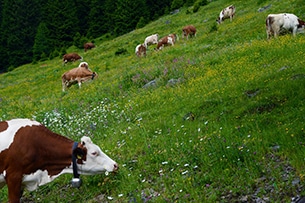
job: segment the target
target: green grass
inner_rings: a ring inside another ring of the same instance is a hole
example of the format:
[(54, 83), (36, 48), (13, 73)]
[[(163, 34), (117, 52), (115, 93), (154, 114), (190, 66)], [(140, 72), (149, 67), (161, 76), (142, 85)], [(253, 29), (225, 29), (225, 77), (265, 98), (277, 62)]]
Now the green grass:
[[(69, 183), (72, 176), (68, 174), (60, 177), (53, 182), (40, 187), (36, 192), (24, 192), (25, 201), (44, 202), (223, 202), (240, 202), (242, 198), (248, 197), (247, 201), (251, 203), (256, 198), (269, 198), (269, 202), (288, 202), (297, 195), (303, 195), (305, 170), (304, 163), (305, 142), (304, 125), (304, 93), (305, 67), (304, 54), (305, 37), (302, 33), (294, 37), (288, 35), (266, 41), (265, 18), (268, 13), (291, 12), (305, 19), (303, 1), (297, 0), (287, 2), (279, 1), (231, 1), (238, 9), (233, 23), (227, 20), (219, 26), (214, 27), (219, 10), (229, 4), (223, 0), (211, 2), (196, 13), (187, 14), (186, 9), (181, 9), (178, 14), (165, 16), (141, 29), (136, 30), (123, 36), (98, 44), (96, 48), (87, 52), (71, 47), (71, 51), (78, 51), (89, 64), (90, 68), (99, 74), (97, 79), (83, 85), (81, 89), (74, 85), (64, 94), (61, 89), (61, 75), (66, 71), (79, 65), (74, 63), (63, 66), (60, 58), (35, 64), (28, 64), (18, 68), (11, 72), (0, 75), (0, 120), (22, 117), (33, 118), (43, 123), (53, 131), (77, 140), (83, 135), (89, 135), (106, 153), (120, 164), (119, 173), (109, 175), (83, 176), (83, 185), (79, 190), (72, 188)], [(180, 40), (172, 47), (167, 47), (157, 52), (150, 45), (146, 58), (137, 58), (133, 52), (136, 45), (143, 42), (146, 36), (156, 33), (162, 36), (172, 33), (179, 33)], [(197, 37), (187, 40), (181, 38), (181, 27), (192, 23), (198, 30)], [(0, 189), (0, 202), (7, 202), (7, 188)], [(146, 88), (142, 87), (152, 80), (156, 80), (156, 86)], [(116, 56), (115, 52), (121, 49), (127, 49), (126, 54)], [(258, 8), (272, 4), (269, 10), (258, 12)], [(178, 81), (174, 86), (168, 83), (171, 78)]]

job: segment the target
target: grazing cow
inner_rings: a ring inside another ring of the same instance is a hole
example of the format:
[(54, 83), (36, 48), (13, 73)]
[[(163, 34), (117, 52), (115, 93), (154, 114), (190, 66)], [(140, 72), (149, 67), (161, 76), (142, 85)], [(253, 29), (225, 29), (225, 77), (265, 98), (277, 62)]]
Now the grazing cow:
[(84, 46), (84, 50), (85, 52), (90, 49), (95, 48), (95, 45), (93, 43), (89, 42), (87, 43), (85, 43)]
[[(35, 190), (39, 186), (49, 183), (62, 174), (67, 173), (73, 173), (74, 177), (71, 181), (80, 181), (79, 174), (90, 175), (100, 174), (106, 171), (110, 172), (114, 172), (118, 170), (118, 164), (101, 151), (99, 147), (93, 143), (89, 137), (83, 136), (80, 142), (76, 142), (72, 140), (51, 131), (38, 122), (27, 119), (14, 119), (0, 122), (0, 188), (7, 184), (9, 203), (19, 203), (21, 198), (23, 189), (31, 191)], [(74, 185), (78, 187), (81, 185)]]
[(236, 9), (234, 5), (231, 5), (227, 7), (222, 10), (219, 15), (218, 19), (216, 19), (217, 23), (220, 24), (226, 19), (230, 18), (230, 21), (232, 21), (235, 14)]
[(151, 35), (145, 38), (144, 45), (147, 49), (148, 47), (148, 45), (155, 44), (159, 43), (158, 42), (159, 35), (158, 34), (155, 34)]
[(72, 69), (68, 71), (62, 75), (62, 90), (65, 91), (65, 89), (69, 87), (74, 84), (78, 83), (78, 84), (80, 88), (82, 83), (87, 81), (92, 80), (96, 77), (97, 77), (97, 73), (95, 72), (93, 72), (89, 69), (88, 64), (87, 62), (81, 62), (79, 66), (79, 67)]
[(295, 36), (299, 28), (300, 29), (304, 29), (305, 27), (305, 22), (299, 19), (296, 15), (287, 13), (283, 13), (279, 14), (269, 14), (266, 19), (266, 25), (267, 39), (271, 38), (272, 33), (276, 38), (281, 32), (286, 31), (292, 31), (293, 36)]
[(179, 39), (178, 35), (174, 34), (169, 34), (168, 36), (172, 38), (173, 40), (174, 45)]
[(188, 40), (188, 36), (196, 36), (196, 28), (192, 25), (188, 25), (184, 27), (183, 26), (182, 32), (183, 30), (183, 36), (182, 34), (183, 39), (185, 36)]
[(69, 54), (65, 54), (63, 57), (63, 64), (66, 64), (68, 62), (74, 62), (78, 60), (82, 61), (83, 59), (81, 56), (76, 53), (67, 53)]
[(144, 44), (140, 44), (136, 46), (135, 51), (135, 52), (138, 57), (145, 56), (146, 56), (146, 48)]
[(161, 38), (158, 43), (156, 48), (154, 49), (159, 50), (160, 50), (165, 46), (172, 45), (173, 47), (174, 43), (172, 37), (166, 36), (162, 38)]

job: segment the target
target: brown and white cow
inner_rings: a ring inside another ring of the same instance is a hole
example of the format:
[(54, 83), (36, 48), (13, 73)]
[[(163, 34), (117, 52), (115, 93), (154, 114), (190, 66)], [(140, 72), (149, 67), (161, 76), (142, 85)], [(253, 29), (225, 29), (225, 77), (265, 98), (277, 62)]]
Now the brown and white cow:
[(179, 39), (178, 35), (174, 34), (169, 34), (168, 36), (172, 38), (173, 40), (174, 45)]
[(222, 10), (219, 15), (218, 19), (216, 19), (217, 23), (220, 24), (226, 19), (230, 18), (231, 23), (235, 14), (236, 9), (234, 5), (231, 5), (227, 7)]
[(89, 69), (88, 64), (87, 62), (81, 62), (79, 66), (79, 67), (72, 69), (66, 72), (62, 75), (62, 90), (64, 91), (69, 87), (74, 84), (78, 83), (78, 84), (80, 88), (82, 83), (87, 81), (92, 80), (96, 77), (97, 77), (97, 73), (95, 72), (93, 72)]
[(151, 35), (145, 38), (144, 43), (144, 45), (147, 49), (148, 47), (148, 45), (157, 44), (158, 42), (159, 35), (158, 34), (155, 34)]
[(81, 56), (76, 53), (68, 53), (64, 55), (63, 58), (63, 64), (66, 64), (68, 62), (74, 62), (78, 60), (82, 61), (83, 59)]
[(174, 42), (172, 41), (174, 41), (172, 37), (166, 36), (162, 38), (161, 38), (158, 43), (156, 49), (157, 50), (161, 50), (161, 49), (165, 47), (163, 46), (170, 46), (168, 45), (174, 46)]
[(146, 56), (146, 48), (144, 44), (140, 44), (138, 45), (137, 45), (135, 49), (135, 53), (138, 57), (145, 56)]
[(186, 37), (188, 40), (188, 36), (196, 36), (196, 28), (192, 25), (188, 25), (184, 27), (183, 26), (182, 33), (182, 38)]
[(92, 142), (90, 138), (85, 136), (81, 138), (80, 142), (76, 142), (70, 139), (55, 133), (51, 131), (38, 122), (27, 119), (14, 119), (0, 122), (0, 188), (7, 184), (9, 203), (19, 203), (21, 198), (23, 189), (33, 191), (39, 186), (43, 185), (52, 181), (57, 177), (65, 173), (73, 173), (75, 180), (79, 180), (79, 174), (90, 175), (100, 174), (106, 171), (110, 172), (114, 172), (118, 170), (118, 164), (110, 158), (96, 145)]
[(266, 19), (266, 27), (267, 39), (269, 39), (273, 34), (275, 38), (276, 37), (282, 32), (282, 33), (285, 31), (292, 31), (292, 34), (294, 37), (299, 29), (304, 29), (305, 27), (305, 22), (298, 18), (296, 15), (288, 13), (282, 13), (280, 14), (269, 14)]
[(85, 52), (90, 49), (95, 48), (95, 47), (94, 43), (90, 42), (86, 43), (84, 45), (84, 50)]

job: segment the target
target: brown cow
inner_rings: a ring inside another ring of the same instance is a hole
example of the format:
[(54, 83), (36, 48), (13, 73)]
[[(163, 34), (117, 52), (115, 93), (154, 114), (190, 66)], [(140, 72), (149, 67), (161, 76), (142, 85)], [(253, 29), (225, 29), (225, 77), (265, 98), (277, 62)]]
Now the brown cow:
[(168, 36), (164, 36), (166, 37), (161, 38), (158, 43), (156, 49), (156, 50), (160, 50), (165, 46), (172, 45), (172, 46), (174, 45), (174, 41), (172, 37)]
[(146, 48), (144, 44), (140, 44), (136, 46), (135, 51), (135, 52), (138, 57), (145, 56), (146, 56)]
[(98, 76), (96, 72), (93, 72), (89, 69), (88, 64), (87, 62), (81, 62), (79, 66), (79, 67), (72, 69), (68, 71), (62, 75), (62, 90), (64, 91), (68, 88), (74, 84), (78, 83), (78, 84), (80, 88), (82, 83), (93, 79)]
[(7, 184), (9, 203), (19, 203), (24, 188), (30, 191), (36, 190), (38, 186), (49, 183), (62, 174), (67, 173), (73, 173), (72, 186), (79, 187), (81, 182), (79, 178), (80, 174), (89, 175), (101, 174), (106, 171), (110, 172), (114, 172), (118, 170), (118, 164), (106, 155), (98, 146), (93, 143), (89, 137), (83, 136), (79, 143), (51, 131), (38, 122), (27, 119), (14, 119), (0, 122), (0, 188)]
[(64, 55), (63, 58), (63, 64), (66, 64), (68, 62), (74, 62), (78, 60), (82, 61), (83, 59), (81, 56), (76, 53), (68, 53)]
[(182, 29), (183, 33), (182, 38), (186, 37), (188, 40), (188, 36), (196, 36), (196, 28), (192, 25), (188, 25), (182, 28), (184, 29)]
[(95, 48), (95, 45), (91, 42), (87, 42), (89, 43), (85, 43), (84, 46), (84, 50), (85, 52), (90, 49)]

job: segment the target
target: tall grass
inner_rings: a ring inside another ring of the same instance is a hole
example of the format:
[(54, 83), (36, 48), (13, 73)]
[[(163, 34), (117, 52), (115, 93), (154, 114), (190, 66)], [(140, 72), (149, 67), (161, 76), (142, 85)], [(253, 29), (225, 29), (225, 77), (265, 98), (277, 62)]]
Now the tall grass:
[[(303, 33), (293, 37), (288, 35), (267, 41), (264, 21), (267, 13), (294, 12), (301, 17), (305, 6), (297, 0), (287, 2), (279, 1), (231, 1), (238, 9), (233, 23), (227, 20), (220, 26), (215, 26), (215, 21), (220, 9), (228, 5), (227, 1), (219, 0), (200, 8), (198, 12), (187, 14), (185, 7), (178, 14), (165, 16), (146, 26), (120, 37), (98, 44), (96, 48), (85, 53), (81, 50), (77, 50), (89, 64), (90, 68), (100, 74), (97, 79), (83, 85), (81, 89), (76, 86), (71, 87), (66, 93), (62, 93), (60, 76), (66, 71), (78, 65), (76, 62), (62, 67), (61, 58), (22, 66), (11, 72), (0, 75), (0, 116), (1, 120), (19, 117), (26, 117), (38, 120), (54, 131), (79, 141), (81, 135), (88, 135), (111, 157), (121, 165), (118, 174), (83, 177), (84, 184), (79, 190), (71, 188), (69, 182), (72, 175), (65, 175), (33, 192), (24, 192), (25, 201), (44, 202), (236, 202), (245, 201), (251, 202), (260, 199), (271, 202), (288, 202), (297, 195), (304, 195), (304, 129), (304, 81), (305, 77), (303, 60), (305, 39)], [(143, 41), (146, 36), (156, 33), (162, 36), (172, 33), (180, 34), (180, 40), (172, 47), (167, 47), (157, 52), (150, 45), (146, 58), (137, 58), (134, 53), (135, 46)], [(187, 40), (181, 38), (181, 28), (188, 24), (196, 25), (198, 32), (197, 37)], [(7, 202), (7, 188), (0, 190), (0, 202)], [(272, 4), (268, 11), (258, 12), (258, 8)], [(120, 49), (126, 49), (127, 53), (120, 55), (114, 55)], [(154, 80), (156, 85), (144, 88), (145, 85)]]

